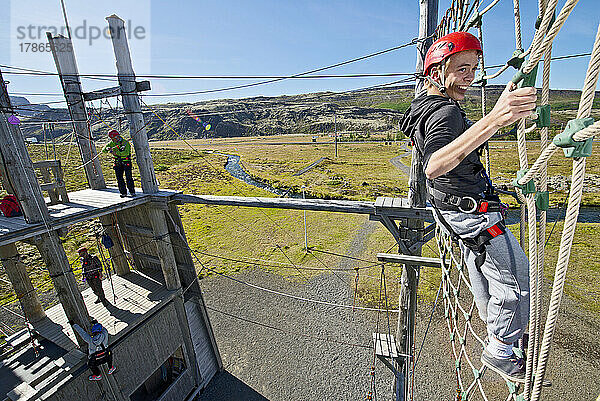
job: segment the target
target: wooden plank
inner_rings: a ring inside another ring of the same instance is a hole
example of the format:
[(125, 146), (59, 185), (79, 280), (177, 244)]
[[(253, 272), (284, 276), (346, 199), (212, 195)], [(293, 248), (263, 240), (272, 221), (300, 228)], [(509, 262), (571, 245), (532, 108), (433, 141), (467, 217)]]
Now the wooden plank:
[(183, 203), (208, 204), (237, 206), (288, 209), (305, 210), (338, 212), (362, 214), (375, 214), (374, 202), (358, 201), (334, 200), (308, 199), (280, 198), (250, 197), (222, 196), (178, 194), (173, 196), (173, 200)]
[[(84, 92), (83, 96), (86, 101), (90, 101), (112, 97), (118, 96), (122, 94), (120, 86), (116, 87), (112, 87), (85, 93)], [(136, 91), (139, 92), (143, 91), (147, 91), (151, 89), (150, 81), (141, 81), (136, 83)]]
[[(442, 268), (442, 261), (440, 258), (436, 258), (399, 254), (378, 253), (377, 256), (378, 261), (389, 263), (397, 263), (422, 266)], [(446, 261), (446, 266), (451, 262)]]
[(56, 167), (60, 165), (59, 161), (57, 160), (44, 160), (40, 161), (34, 162), (33, 163), (34, 168), (38, 169), (45, 168)]
[[(110, 283), (107, 279), (103, 280), (103, 287), (111, 305), (107, 307), (101, 304), (94, 303), (96, 297), (89, 287), (82, 292), (85, 304), (91, 316), (99, 320), (107, 329), (113, 337), (131, 324), (143, 319), (143, 315), (172, 295), (170, 291), (166, 290), (160, 283), (149, 277), (138, 272), (133, 272), (125, 276), (112, 276), (115, 289), (118, 298), (116, 304), (111, 298), (112, 292)], [(47, 310), (47, 319), (34, 324), (34, 328), (45, 338), (47, 338), (68, 350), (74, 347), (75, 337), (60, 304)]]
[[(45, 184), (41, 184), (40, 187), (42, 191), (52, 191), (60, 186), (60, 184), (56, 183), (43, 183)], [(52, 200), (52, 195), (51, 198)]]
[(160, 259), (157, 257), (152, 255), (146, 254), (139, 252), (132, 252), (136, 255), (142, 259), (150, 263), (160, 266)]
[(125, 111), (131, 131), (136, 133), (132, 138), (134, 148), (140, 177), (140, 182), (144, 193), (154, 193), (158, 191), (158, 183), (155, 173), (146, 130), (136, 85), (135, 74), (133, 68), (123, 20), (114, 14), (106, 18), (110, 27), (111, 36), (118, 74), (119, 85), (122, 90), (122, 104)]
[(153, 238), (154, 234), (151, 228), (138, 226), (130, 224), (125, 224), (125, 229), (131, 233), (135, 233), (135, 234), (147, 237)]
[(23, 229), (28, 227), (28, 224), (23, 220), (25, 219), (21, 216), (17, 217), (9, 217), (11, 218), (4, 217), (0, 217), (0, 231), (14, 231)]
[(393, 335), (384, 333), (372, 333), (373, 339), (375, 346), (375, 351), (376, 355), (388, 358), (397, 358), (398, 356), (395, 340)]
[(0, 72), (0, 158), (6, 174), (10, 179), (10, 183), (15, 196), (19, 200), (22, 211), (28, 222), (36, 223), (49, 219), (48, 211), (41, 190), (37, 182), (37, 178), (19, 125), (8, 124), (7, 119), (11, 113), (12, 107), (5, 82)]
[(396, 208), (402, 208), (404, 205), (403, 198), (393, 198), (391, 207)]
[(30, 321), (35, 321), (43, 319), (45, 315), (35, 288), (34, 288), (25, 265), (22, 261), (15, 244), (14, 243), (0, 247), (0, 258), (3, 266), (18, 299), (24, 314)]
[[(81, 194), (78, 192), (92, 191), (100, 193), (118, 191), (115, 189), (110, 188), (103, 190), (86, 190), (71, 193), (72, 202), (68, 204), (53, 205), (49, 208), (52, 218), (51, 223), (52, 229), (57, 229), (69, 226), (78, 222), (84, 221), (141, 205), (150, 202), (155, 195), (141, 195), (134, 198), (124, 198), (122, 202), (110, 205), (100, 208), (85, 205), (83, 202), (77, 203), (76, 199)], [(13, 231), (7, 232), (0, 237), (0, 245), (3, 245), (22, 240), (47, 232), (47, 227), (43, 224), (39, 223), (37, 224), (24, 224), (24, 227), (19, 226)], [(159, 198), (171, 197), (176, 194), (181, 194), (177, 191), (162, 191), (156, 195)], [(0, 228), (2, 225), (3, 218), (0, 218)], [(14, 219), (23, 219), (21, 218), (11, 218)]]
[(77, 63), (75, 57), (71, 39), (60, 35), (53, 37), (51, 33), (47, 32), (48, 41), (50, 45), (57, 71), (58, 71), (70, 114), (73, 120), (73, 128), (76, 133), (75, 137), (80, 153), (83, 164), (83, 168), (88, 182), (91, 188), (97, 189), (106, 187), (101, 165), (95, 143), (91, 140), (91, 136), (86, 107), (82, 92)]

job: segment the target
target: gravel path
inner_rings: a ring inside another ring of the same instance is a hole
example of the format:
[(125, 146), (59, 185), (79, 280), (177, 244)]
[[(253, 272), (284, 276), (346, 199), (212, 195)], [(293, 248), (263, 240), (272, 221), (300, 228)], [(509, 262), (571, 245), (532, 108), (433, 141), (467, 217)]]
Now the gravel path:
[[(369, 375), (372, 358), (371, 350), (300, 337), (297, 333), (368, 345), (375, 326), (375, 313), (344, 310), (308, 304), (254, 290), (222, 277), (216, 277), (202, 281), (207, 304), (212, 307), (254, 321), (280, 328), (288, 333), (240, 321), (211, 310), (209, 313), (223, 359), (225, 371), (217, 375), (199, 399), (204, 401), (245, 400), (365, 400), (369, 387)], [(542, 400), (561, 400), (570, 401), (593, 400), (600, 392), (599, 326), (596, 319), (576, 309), (573, 301), (566, 300), (546, 376), (552, 383), (552, 387), (544, 389)], [(445, 322), (438, 306), (416, 370), (415, 400), (450, 400), (456, 395), (456, 384)], [(292, 283), (278, 276), (255, 270), (239, 274), (237, 278), (301, 296), (349, 303), (350, 290), (330, 274), (325, 274), (305, 284)], [(376, 367), (376, 387), (379, 400), (390, 400), (393, 375), (377, 360)], [(484, 381), (489, 400), (500, 400), (499, 394), (507, 394), (505, 384), (496, 376), (487, 372)], [(431, 309), (430, 304), (420, 304), (417, 325), (417, 348), (423, 337)], [(395, 320), (391, 320), (392, 332), (395, 332)], [(479, 395), (468, 400), (480, 400)]]
[[(317, 400), (364, 400), (369, 390), (370, 372), (373, 355), (371, 349), (318, 340), (307, 336), (370, 346), (376, 323), (376, 313), (316, 305), (256, 290), (223, 277), (212, 277), (201, 281), (209, 311), (211, 321), (224, 363), (224, 371), (218, 374), (198, 399), (205, 401), (246, 400), (252, 401)], [(573, 300), (565, 297), (546, 378), (552, 380), (552, 387), (544, 390), (542, 400), (593, 400), (600, 392), (600, 327), (597, 316), (581, 310)], [(456, 381), (441, 300), (433, 316), (429, 333), (416, 368), (414, 400), (450, 400), (456, 396)], [(260, 270), (247, 270), (235, 278), (294, 295), (346, 304), (352, 304), (351, 279), (341, 280), (328, 272), (305, 282), (290, 282), (279, 276)], [(378, 360), (375, 371), (377, 399), (390, 400), (393, 374)], [(358, 230), (346, 254), (353, 256), (361, 255), (364, 239), (378, 226), (368, 220)], [(505, 384), (495, 375), (486, 373), (483, 381), (490, 401), (507, 394)], [(420, 303), (417, 321), (417, 350), (424, 335), (432, 307), (431, 303)], [(239, 320), (216, 311), (223, 311), (279, 330)], [(339, 267), (351, 267), (352, 261), (343, 258)], [(390, 320), (391, 332), (395, 332), (395, 313)], [(380, 321), (380, 333), (388, 329), (385, 321)], [(472, 353), (481, 352), (473, 344)], [(480, 400), (478, 395), (468, 400)]]
[[(210, 318), (223, 359), (225, 372), (218, 375), (200, 397), (201, 400), (364, 400), (370, 387), (370, 371), (373, 360), (371, 335), (375, 328), (376, 313), (313, 304), (255, 290), (222, 277), (214, 277), (201, 281), (207, 305), (247, 319), (280, 328), (283, 332), (242, 321), (211, 310)], [(303, 283), (290, 282), (279, 276), (258, 270), (251, 270), (237, 275), (236, 278), (295, 295), (351, 305), (353, 296), (347, 275), (325, 273)], [(375, 366), (376, 389), (379, 400), (383, 394), (390, 394), (393, 375), (378, 361)], [(365, 239), (378, 225), (368, 221), (358, 230), (348, 254), (359, 254)], [(308, 338), (301, 335), (311, 336), (366, 346), (365, 348)], [(347, 260), (343, 260), (340, 266), (346, 267)]]
[(400, 159), (411, 155), (411, 151), (407, 146), (407, 142), (403, 142), (402, 145), (401, 149), (405, 151), (404, 153), (397, 156), (391, 159), (390, 158), (390, 163), (402, 171), (402, 173), (406, 175), (408, 177), (410, 174), (410, 167), (403, 163)]

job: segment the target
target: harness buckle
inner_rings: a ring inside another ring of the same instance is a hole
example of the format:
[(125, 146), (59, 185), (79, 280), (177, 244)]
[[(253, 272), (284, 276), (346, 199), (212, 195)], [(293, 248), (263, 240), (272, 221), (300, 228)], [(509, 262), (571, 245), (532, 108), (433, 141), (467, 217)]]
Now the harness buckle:
[[(478, 207), (478, 202), (473, 198), (469, 196), (466, 196), (462, 197), (460, 202), (457, 206), (460, 211), (464, 213), (473, 213), (477, 211)], [(472, 206), (469, 206), (469, 208), (463, 207), (463, 205), (465, 201), (471, 202)]]

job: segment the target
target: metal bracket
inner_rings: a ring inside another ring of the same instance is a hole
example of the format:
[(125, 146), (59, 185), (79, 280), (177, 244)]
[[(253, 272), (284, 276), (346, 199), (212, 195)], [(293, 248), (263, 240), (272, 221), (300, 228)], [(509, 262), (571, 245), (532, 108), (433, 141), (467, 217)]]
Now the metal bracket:
[(412, 255), (413, 254), (418, 250), (418, 248), (423, 246), (433, 238), (435, 237), (435, 233), (436, 223), (434, 222), (430, 224), (425, 228), (422, 240), (419, 240), (412, 243), (408, 246), (408, 249)]
[(410, 254), (410, 253), (406, 244), (406, 239), (402, 238), (401, 233), (399, 228), (394, 221), (387, 216), (380, 216), (381, 221), (394, 237), (400, 248), (401, 252), (406, 254)]

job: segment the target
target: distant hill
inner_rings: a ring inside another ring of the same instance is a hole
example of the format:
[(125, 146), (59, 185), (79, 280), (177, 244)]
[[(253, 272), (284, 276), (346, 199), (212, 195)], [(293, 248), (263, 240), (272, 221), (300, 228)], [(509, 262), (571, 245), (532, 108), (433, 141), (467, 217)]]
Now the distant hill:
[[(377, 133), (397, 133), (400, 118), (414, 97), (414, 86), (399, 86), (337, 93), (325, 92), (288, 96), (212, 100), (194, 103), (168, 103), (151, 107), (184, 138), (223, 137), (287, 134), (306, 134), (333, 133), (336, 125), (339, 133), (358, 136)], [(554, 128), (561, 128), (567, 121), (575, 116), (580, 92), (575, 90), (552, 90), (550, 100), (553, 109), (552, 122)], [(179, 137), (149, 111), (144, 110), (149, 138), (153, 140), (166, 140)], [(481, 100), (479, 88), (471, 88), (462, 104), (470, 118), (475, 120), (481, 117)], [(128, 132), (127, 121), (122, 111), (102, 109), (102, 119), (110, 126)], [(66, 109), (51, 109), (47, 106), (31, 106), (35, 117), (39, 119), (69, 119)], [(490, 111), (505, 86), (491, 85), (487, 87), (487, 111)], [(91, 121), (94, 138), (104, 137), (108, 128), (104, 123)], [(41, 136), (40, 126), (22, 125), (27, 136)], [(60, 136), (72, 132), (69, 124), (63, 124), (56, 127), (54, 135)], [(11, 98), (25, 105), (30, 103), (24, 98)], [(210, 124), (210, 131), (205, 131), (204, 125), (197, 120)], [(594, 109), (600, 109), (600, 98), (594, 105)], [(599, 117), (600, 110), (594, 110), (595, 117)]]
[(46, 105), (32, 105), (27, 98), (19, 96), (10, 96), (10, 100), (13, 107), (17, 108), (19, 114), (26, 116), (34, 116), (38, 114), (51, 111), (50, 107)]

